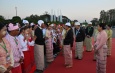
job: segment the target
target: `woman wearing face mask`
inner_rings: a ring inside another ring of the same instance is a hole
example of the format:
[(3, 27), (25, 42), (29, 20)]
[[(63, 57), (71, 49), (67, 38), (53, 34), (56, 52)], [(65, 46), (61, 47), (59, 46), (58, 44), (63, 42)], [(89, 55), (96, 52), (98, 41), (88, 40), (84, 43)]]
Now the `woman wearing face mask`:
[(2, 23), (0, 23), (0, 73), (10, 73), (10, 71), (12, 68), (14, 64), (12, 51), (11, 48), (10, 44), (9, 43), (6, 39), (7, 38), (3, 38), (6, 36), (7, 30), (6, 26)]

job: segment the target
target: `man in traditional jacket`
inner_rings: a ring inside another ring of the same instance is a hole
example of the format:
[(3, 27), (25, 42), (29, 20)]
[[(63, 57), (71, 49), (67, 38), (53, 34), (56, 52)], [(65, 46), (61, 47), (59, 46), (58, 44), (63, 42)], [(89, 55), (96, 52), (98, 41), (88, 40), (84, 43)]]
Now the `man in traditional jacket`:
[(73, 64), (72, 58), (72, 54), (73, 40), (73, 31), (71, 27), (71, 24), (69, 22), (65, 24), (65, 28), (67, 32), (66, 33), (64, 41), (63, 40), (64, 46), (64, 52), (65, 64), (66, 68), (71, 68)]
[(86, 50), (87, 52), (91, 52), (92, 50), (92, 37), (94, 30), (93, 26), (92, 28), (92, 24), (93, 23), (89, 22), (87, 27), (85, 31), (86, 37), (85, 38)]
[(85, 38), (85, 33), (83, 29), (81, 28), (80, 27), (80, 23), (79, 22), (75, 22), (75, 33), (76, 41), (75, 39), (76, 43), (75, 56), (75, 58), (81, 60), (83, 57), (83, 42)]
[(44, 63), (44, 48), (45, 38), (44, 38), (42, 29), (44, 25), (44, 21), (43, 20), (39, 20), (38, 23), (39, 26), (36, 28), (35, 33), (36, 41), (35, 39), (34, 53), (35, 60), (36, 68), (36, 72), (38, 72), (42, 73), (45, 67), (43, 66), (45, 66)]

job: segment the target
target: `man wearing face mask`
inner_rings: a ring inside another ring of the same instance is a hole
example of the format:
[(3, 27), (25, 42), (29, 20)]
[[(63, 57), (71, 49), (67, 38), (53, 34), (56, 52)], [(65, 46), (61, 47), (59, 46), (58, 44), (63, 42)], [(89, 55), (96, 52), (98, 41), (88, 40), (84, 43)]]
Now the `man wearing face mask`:
[(17, 37), (18, 33), (19, 35), (19, 29), (18, 25), (15, 25), (11, 23), (8, 25), (9, 34), (6, 36), (6, 39), (10, 42), (13, 54), (14, 60), (14, 67), (13, 65), (12, 73), (22, 73), (21, 66), (22, 61), (23, 63), (24, 56), (21, 49), (22, 47), (20, 43), (18, 38)]
[(44, 27), (44, 21), (43, 20), (39, 20), (38, 23), (39, 26), (35, 29), (35, 33), (34, 33), (36, 38), (35, 42), (34, 51), (34, 55), (36, 67), (36, 71), (34, 72), (38, 72), (42, 73), (44, 69), (44, 46), (45, 40), (43, 34), (42, 28)]

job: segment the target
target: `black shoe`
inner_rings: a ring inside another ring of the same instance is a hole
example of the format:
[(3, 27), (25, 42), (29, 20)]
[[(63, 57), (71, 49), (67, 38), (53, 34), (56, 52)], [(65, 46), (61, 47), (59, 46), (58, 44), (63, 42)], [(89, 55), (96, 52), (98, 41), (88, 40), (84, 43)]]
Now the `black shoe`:
[(110, 57), (112, 55), (107, 55), (107, 57)]
[(34, 72), (34, 73), (38, 73), (38, 72), (37, 68)]
[(75, 57), (75, 59), (78, 59), (78, 57)]
[(36, 73), (43, 73), (43, 70), (39, 70), (37, 69), (33, 72)]
[(78, 60), (82, 60), (82, 58), (80, 59), (79, 57)]
[(91, 51), (87, 51), (86, 49), (86, 52), (93, 52)]
[(96, 59), (93, 59), (93, 61), (96, 61)]

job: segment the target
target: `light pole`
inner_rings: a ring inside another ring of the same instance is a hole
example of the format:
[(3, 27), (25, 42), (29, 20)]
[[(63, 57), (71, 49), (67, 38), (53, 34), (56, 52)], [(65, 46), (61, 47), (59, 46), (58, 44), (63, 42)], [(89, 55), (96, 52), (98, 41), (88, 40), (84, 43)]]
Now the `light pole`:
[(17, 7), (15, 7), (16, 13), (16, 17), (17, 15)]

